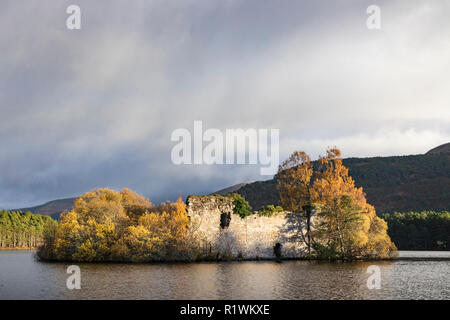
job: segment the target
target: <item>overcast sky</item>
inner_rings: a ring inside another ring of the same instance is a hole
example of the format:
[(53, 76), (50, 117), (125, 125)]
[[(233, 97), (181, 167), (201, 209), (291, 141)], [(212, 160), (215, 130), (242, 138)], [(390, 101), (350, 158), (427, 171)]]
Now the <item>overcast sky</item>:
[[(0, 207), (11, 208), (35, 205), (50, 200), (78, 195), (95, 187), (130, 188), (149, 197), (154, 202), (175, 198), (177, 194), (208, 193), (242, 181), (268, 179), (260, 174), (259, 165), (192, 165), (176, 166), (171, 161), (171, 134), (177, 127), (192, 130), (194, 120), (202, 120), (204, 128), (280, 128), (280, 160), (300, 148), (315, 158), (329, 146), (337, 145), (346, 157), (357, 157), (418, 154), (450, 140), (450, 4), (449, 0), (435, 1), (309, 1), (219, 0), (103, 1), (1, 0), (0, 6)], [(66, 8), (71, 4), (80, 5), (82, 12), (82, 30), (66, 29)], [(381, 30), (368, 30), (366, 9), (371, 3), (381, 7)]]

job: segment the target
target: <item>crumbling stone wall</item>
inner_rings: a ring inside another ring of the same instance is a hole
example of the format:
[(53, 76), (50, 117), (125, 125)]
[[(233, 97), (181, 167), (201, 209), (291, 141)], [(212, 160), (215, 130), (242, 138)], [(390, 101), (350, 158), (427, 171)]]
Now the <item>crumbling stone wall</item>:
[(281, 254), (281, 258), (300, 258), (306, 255), (307, 249), (300, 240), (301, 215), (287, 212), (277, 213), (270, 217), (255, 214), (245, 218), (233, 213), (234, 206), (231, 198), (220, 196), (188, 196), (187, 201), (187, 212), (190, 219), (189, 227), (197, 240), (201, 243), (201, 256), (217, 259), (277, 259), (276, 254)]

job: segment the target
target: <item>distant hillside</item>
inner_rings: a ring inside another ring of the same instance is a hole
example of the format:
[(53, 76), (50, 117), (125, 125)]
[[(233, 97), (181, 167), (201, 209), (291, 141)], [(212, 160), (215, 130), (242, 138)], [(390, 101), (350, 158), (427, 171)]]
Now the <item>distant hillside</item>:
[[(14, 209), (11, 211), (20, 211), (27, 212), (29, 211), (35, 214), (46, 215), (50, 216), (55, 219), (59, 219), (60, 213), (71, 210), (73, 207), (75, 198), (67, 198), (65, 199), (61, 199), (50, 201), (44, 204), (28, 208)], [(235, 192), (235, 191), (249, 183), (250, 182), (240, 183), (224, 189), (222, 189), (213, 193), (214, 194), (226, 195), (226, 194)]]
[(432, 149), (425, 154), (427, 155), (431, 155), (450, 154), (450, 143), (446, 143), (446, 144), (441, 145), (433, 149)]
[(59, 219), (59, 214), (67, 210), (72, 210), (75, 198), (68, 198), (64, 199), (54, 200), (38, 206), (28, 208), (16, 209), (25, 212), (29, 211), (35, 214), (46, 215), (50, 216), (55, 219)]
[[(450, 210), (450, 142), (431, 150), (423, 155), (364, 158), (348, 158), (343, 160), (344, 165), (349, 168), (349, 173), (355, 181), (357, 186), (362, 186), (366, 194), (369, 203), (375, 206), (378, 213), (398, 211), (445, 210)], [(236, 192), (243, 195), (253, 208), (257, 209), (264, 205), (271, 204), (280, 204), (275, 178), (271, 180), (251, 183), (239, 188)]]
[[(373, 204), (379, 214), (387, 212), (400, 211), (404, 212), (409, 211), (433, 210), (437, 211), (450, 209), (450, 142), (433, 149), (422, 155), (363, 158), (348, 158), (343, 160), (345, 166), (349, 167), (349, 172), (355, 181), (357, 186), (362, 186), (366, 194), (369, 203)], [(213, 193), (224, 195), (235, 192), (244, 196), (254, 209), (258, 209), (262, 206), (270, 204), (279, 204), (280, 201), (275, 178), (269, 180), (237, 184)], [(75, 198), (68, 198), (51, 201), (35, 207), (18, 209), (25, 212), (30, 211), (37, 214), (49, 215), (56, 219), (61, 212), (72, 209)]]
[(244, 186), (253, 182), (246, 182), (244, 183), (240, 183), (227, 188), (222, 189), (218, 191), (212, 193), (209, 195), (217, 194), (225, 196), (226, 195), (230, 193), (234, 193), (235, 192)]

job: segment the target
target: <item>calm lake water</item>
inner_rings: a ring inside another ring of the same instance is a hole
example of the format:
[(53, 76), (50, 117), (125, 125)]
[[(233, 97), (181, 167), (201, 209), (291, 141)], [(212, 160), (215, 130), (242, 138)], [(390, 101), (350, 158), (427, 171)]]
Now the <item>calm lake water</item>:
[[(333, 263), (301, 261), (271, 262), (234, 262), (212, 263), (169, 264), (78, 264), (81, 269), (81, 290), (67, 290), (66, 285), (68, 263), (44, 263), (35, 260), (33, 251), (0, 251), (0, 299), (450, 299), (450, 261), (416, 261)], [(379, 265), (381, 272), (381, 289), (368, 290), (366, 283), (370, 274), (366, 273), (368, 267), (373, 264)], [(400, 256), (436, 256), (435, 252), (402, 252)], [(443, 253), (439, 252), (437, 256), (450, 256), (450, 252)]]

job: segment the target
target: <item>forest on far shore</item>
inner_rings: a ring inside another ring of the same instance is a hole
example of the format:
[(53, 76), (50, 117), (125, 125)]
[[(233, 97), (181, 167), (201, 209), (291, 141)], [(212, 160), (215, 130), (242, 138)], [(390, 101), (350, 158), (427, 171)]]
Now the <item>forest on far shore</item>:
[(396, 245), (399, 250), (450, 250), (450, 211), (444, 211), (439, 212), (431, 211), (424, 211), (422, 212), (413, 212), (401, 213), (397, 212), (390, 214), (383, 214), (382, 217), (388, 224), (388, 233), (392, 240)]

